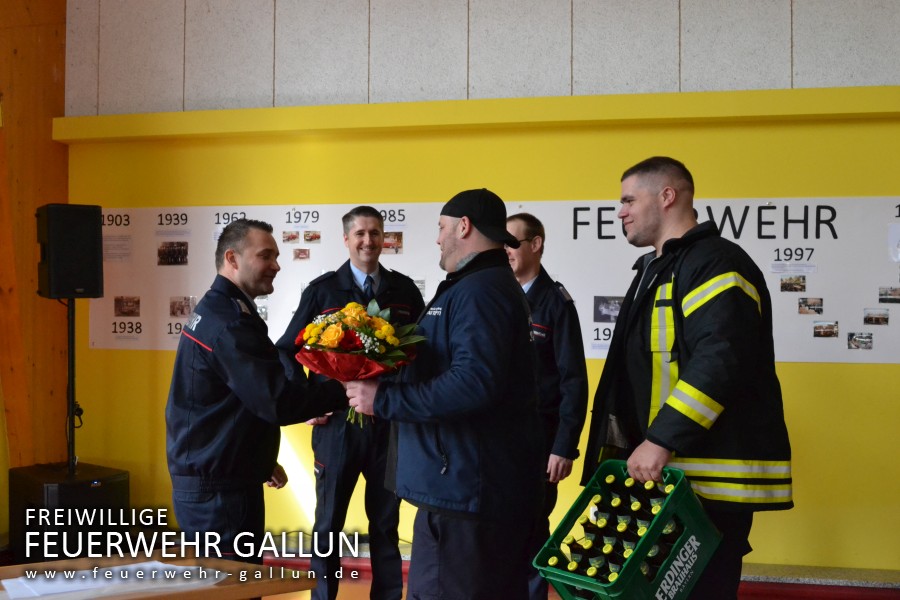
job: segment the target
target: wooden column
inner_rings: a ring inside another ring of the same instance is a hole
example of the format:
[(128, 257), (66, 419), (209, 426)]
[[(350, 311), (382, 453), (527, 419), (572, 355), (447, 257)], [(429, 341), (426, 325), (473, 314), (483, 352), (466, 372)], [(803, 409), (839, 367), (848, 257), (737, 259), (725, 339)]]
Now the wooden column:
[(7, 421), (10, 467), (65, 460), (67, 335), (65, 306), (37, 295), (37, 266), (40, 251), (36, 241), (35, 209), (50, 202), (68, 202), (68, 147), (51, 140), (51, 118), (64, 116), (64, 96), (66, 0), (3, 0), (0, 4), (0, 102), (2, 113), (0, 148), (0, 256), (3, 262), (0, 272), (0, 383)]

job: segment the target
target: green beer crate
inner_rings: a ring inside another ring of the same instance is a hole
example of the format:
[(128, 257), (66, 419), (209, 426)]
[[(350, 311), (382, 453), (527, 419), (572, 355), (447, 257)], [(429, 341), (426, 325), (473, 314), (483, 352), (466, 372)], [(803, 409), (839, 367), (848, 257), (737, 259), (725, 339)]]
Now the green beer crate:
[[(720, 542), (720, 535), (708, 518), (682, 470), (667, 467), (663, 469), (663, 484), (674, 484), (674, 489), (666, 496), (659, 512), (653, 517), (646, 531), (633, 548), (633, 552), (623, 563), (616, 579), (611, 582), (568, 571), (565, 564), (553, 567), (547, 565), (552, 556), (564, 556), (562, 542), (577, 526), (577, 519), (588, 510), (592, 497), (598, 494), (608, 499), (611, 491), (605, 482), (607, 475), (614, 475), (619, 482), (628, 477), (626, 462), (619, 460), (604, 461), (533, 561), (534, 566), (555, 588), (563, 600), (579, 600), (583, 598), (638, 600), (642, 599), (665, 600), (681, 600), (685, 599)], [(681, 526), (681, 532), (668, 548), (668, 553), (658, 568), (647, 574), (641, 569), (651, 547), (659, 542), (666, 526), (673, 520)]]

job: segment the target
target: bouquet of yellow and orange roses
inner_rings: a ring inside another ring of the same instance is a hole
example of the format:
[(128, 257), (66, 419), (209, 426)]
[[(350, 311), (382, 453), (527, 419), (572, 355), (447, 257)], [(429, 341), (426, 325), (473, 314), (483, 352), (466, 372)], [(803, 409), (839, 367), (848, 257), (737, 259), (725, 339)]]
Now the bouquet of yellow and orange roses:
[[(355, 302), (348, 303), (343, 309), (318, 316), (299, 333), (295, 343), (300, 349), (295, 356), (297, 360), (312, 371), (339, 381), (367, 379), (391, 372), (412, 360), (415, 354), (415, 344), (425, 340), (423, 336), (414, 334), (417, 326), (414, 322), (403, 326), (389, 323), (390, 309), (381, 310), (373, 299), (366, 308)], [(347, 418), (352, 422), (358, 420), (362, 425), (362, 417), (350, 408)]]

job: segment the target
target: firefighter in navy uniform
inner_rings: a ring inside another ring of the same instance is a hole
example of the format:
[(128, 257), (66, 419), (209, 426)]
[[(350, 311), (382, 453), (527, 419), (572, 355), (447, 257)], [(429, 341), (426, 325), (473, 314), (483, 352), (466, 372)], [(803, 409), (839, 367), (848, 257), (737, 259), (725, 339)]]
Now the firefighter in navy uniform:
[[(538, 356), (538, 376), (539, 390), (538, 409), (544, 440), (544, 455), (546, 459), (546, 484), (542, 511), (530, 544), (530, 555), (534, 558), (550, 535), (549, 517), (557, 502), (559, 482), (571, 474), (574, 460), (579, 456), (578, 443), (585, 422), (588, 392), (587, 372), (579, 320), (573, 300), (561, 283), (553, 281), (540, 262), (544, 253), (545, 230), (540, 220), (528, 213), (518, 213), (507, 218), (507, 231), (520, 242), (519, 248), (505, 248), (517, 280), (524, 290), (531, 311), (532, 329)], [(529, 578), (529, 596), (531, 600), (546, 599), (548, 595), (548, 583), (535, 568), (531, 568)]]
[(630, 243), (636, 247), (653, 246), (654, 250), (636, 261), (637, 272), (618, 317), (608, 357), (596, 392), (582, 484), (586, 483), (607, 451), (627, 458), (629, 472), (637, 481), (660, 480), (663, 465), (683, 469), (710, 518), (723, 535), (722, 542), (691, 593), (691, 598), (736, 599), (743, 556), (751, 551), (748, 539), (754, 512), (792, 508), (791, 454), (779, 382), (776, 375), (770, 299), (764, 277), (747, 253), (734, 243), (721, 237), (713, 222), (699, 224), (693, 207), (694, 179), (682, 163), (667, 157), (652, 157), (628, 169), (622, 177), (622, 207), (618, 214)]
[[(320, 536), (343, 530), (350, 501), (360, 474), (365, 477), (365, 507), (369, 523), (369, 546), (373, 574), (371, 599), (400, 600), (402, 593), (402, 563), (398, 545), (399, 499), (385, 487), (385, 468), (388, 450), (390, 422), (364, 417), (363, 427), (346, 421), (346, 410), (340, 410), (329, 416), (311, 420), (314, 427), (312, 440), (315, 462), (317, 500), (314, 529)], [(407, 324), (416, 320), (425, 306), (422, 296), (412, 279), (398, 272), (386, 269), (378, 263), (384, 242), (383, 218), (380, 212), (370, 206), (359, 206), (343, 216), (344, 239), (351, 258), (336, 271), (329, 272), (312, 281), (302, 294), (298, 307), (287, 329), (276, 345), (282, 352), (283, 360), (292, 361), (297, 349), (295, 342), (299, 332), (319, 314), (336, 311), (353, 301), (366, 305), (373, 296), (381, 309), (391, 309), (391, 323)], [(320, 576), (311, 597), (315, 600), (335, 600), (339, 582), (332, 575), (340, 566), (340, 557), (335, 554), (326, 558), (313, 556), (310, 568)], [(312, 380), (328, 380), (322, 376), (311, 374)]]
[[(340, 383), (310, 384), (301, 368), (285, 368), (255, 307), (254, 297), (273, 292), (272, 282), (279, 269), (277, 261), (278, 249), (268, 224), (241, 218), (225, 228), (219, 238), (216, 254), (217, 277), (185, 324), (178, 346), (166, 412), (168, 466), (173, 486), (173, 503), (179, 526), (187, 533), (214, 532), (222, 536), (218, 548), (225, 558), (234, 558), (234, 537), (241, 532), (253, 533), (255, 546), (262, 541), (265, 520), (263, 484), (282, 488), (288, 477), (276, 462), (280, 439), (280, 426), (300, 422), (346, 405), (346, 397)], [(246, 560), (262, 563), (261, 557), (254, 557)]]

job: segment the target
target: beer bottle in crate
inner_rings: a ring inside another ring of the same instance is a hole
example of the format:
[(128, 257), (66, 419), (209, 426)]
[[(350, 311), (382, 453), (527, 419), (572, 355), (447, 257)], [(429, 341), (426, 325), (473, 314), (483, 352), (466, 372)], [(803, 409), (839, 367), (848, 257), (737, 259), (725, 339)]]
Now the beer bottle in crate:
[(577, 523), (581, 526), (585, 538), (592, 540), (596, 539), (600, 534), (600, 530), (595, 522), (591, 521), (588, 515), (581, 515), (578, 519)]
[(635, 523), (626, 522), (622, 521), (617, 527), (618, 536), (622, 547), (626, 549), (635, 547), (641, 538), (647, 531), (647, 527), (643, 526), (639, 526)]
[(584, 543), (591, 540), (582, 539), (570, 546), (570, 561), (575, 562), (582, 566), (580, 570), (586, 569), (585, 550)]
[(592, 513), (600, 513), (609, 512), (611, 504), (615, 498), (622, 496), (609, 487), (603, 494), (595, 494), (592, 498), (589, 505)]
[(601, 494), (595, 494), (591, 499), (588, 504), (588, 514), (591, 520), (596, 521), (601, 517), (603, 502), (603, 498)]
[(665, 499), (662, 491), (658, 490), (656, 482), (649, 480), (642, 484), (630, 477), (623, 482), (623, 484), (630, 498), (631, 502), (639, 501), (646, 506), (652, 504), (652, 499)]
[(645, 577), (650, 581), (654, 580), (660, 568), (669, 554), (670, 546), (663, 544), (654, 544), (648, 552), (646, 558), (640, 565), (640, 570)]
[(608, 519), (612, 519), (613, 521), (617, 521), (619, 516), (624, 513), (625, 507), (620, 496), (616, 496), (611, 499), (609, 505)]
[(650, 524), (662, 508), (662, 504), (650, 505), (637, 501), (632, 502), (629, 508), (634, 519), (641, 525), (649, 528)]
[(631, 553), (630, 548), (623, 551), (618, 551), (615, 546), (611, 544), (606, 544), (603, 549), (603, 553), (606, 559), (602, 575), (609, 582), (615, 581), (619, 573), (622, 569), (627, 558)]
[[(574, 587), (574, 597), (580, 600), (593, 600), (597, 597), (593, 591), (576, 586)], [(584, 576), (594, 580), (598, 577), (599, 571), (596, 567), (589, 567), (583, 574)]]
[(675, 543), (681, 535), (684, 530), (683, 526), (675, 516), (664, 525), (660, 535), (660, 540), (667, 544), (671, 545)]
[(606, 563), (606, 557), (602, 552), (603, 546), (591, 540), (582, 540), (580, 543), (582, 547), (582, 557), (579, 563), (585, 571), (591, 567), (600, 568)]
[(566, 559), (571, 561), (572, 547), (575, 543), (575, 537), (570, 534), (565, 537), (562, 541), (560, 547), (561, 552)]

